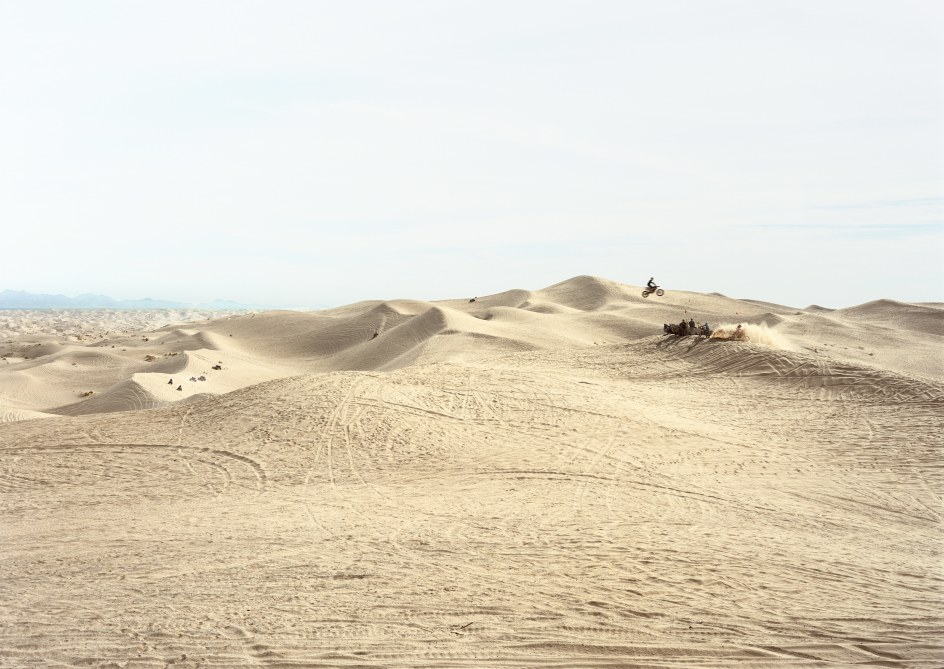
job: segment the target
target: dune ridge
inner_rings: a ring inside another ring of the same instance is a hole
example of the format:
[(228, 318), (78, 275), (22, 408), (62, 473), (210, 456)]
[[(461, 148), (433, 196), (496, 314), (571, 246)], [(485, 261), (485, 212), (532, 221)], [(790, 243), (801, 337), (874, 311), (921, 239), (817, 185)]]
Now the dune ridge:
[[(670, 289), (663, 298), (642, 299), (639, 288), (591, 276), (579, 276), (533, 292), (517, 289), (469, 300), (449, 300), (438, 303), (405, 299), (369, 301), (316, 313), (284, 312), (228, 314), (222, 318), (136, 331), (114, 327), (120, 334), (80, 341), (51, 339), (43, 325), (19, 325), (22, 336), (7, 338), (0, 373), (0, 407), (56, 414), (94, 413), (107, 407), (137, 409), (184, 401), (196, 394), (218, 394), (271, 378), (290, 374), (354, 370), (390, 370), (413, 364), (480, 358), (508, 352), (624, 343), (660, 333), (662, 323), (691, 319), (712, 324), (715, 339), (732, 338), (738, 323), (749, 340), (776, 348), (823, 352), (846, 361), (938, 378), (944, 373), (941, 356), (911, 356), (908, 352), (936, 350), (944, 333), (944, 308), (882, 300), (840, 310), (800, 310), (757, 300), (737, 300), (717, 294), (703, 295)], [(175, 374), (178, 378), (170, 389), (162, 388)], [(200, 388), (189, 378), (207, 378)], [(212, 366), (225, 364), (225, 372), (215, 373)], [(54, 320), (61, 331), (62, 315), (57, 313)], [(67, 406), (87, 404), (86, 410)], [(149, 314), (152, 323), (161, 315)]]

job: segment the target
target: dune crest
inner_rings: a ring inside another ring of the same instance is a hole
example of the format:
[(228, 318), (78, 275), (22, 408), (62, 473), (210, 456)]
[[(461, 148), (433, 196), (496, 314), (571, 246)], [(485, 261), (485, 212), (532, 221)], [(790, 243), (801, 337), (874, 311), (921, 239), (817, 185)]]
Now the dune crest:
[[(107, 324), (108, 311), (82, 314), (101, 331), (94, 337), (87, 325), (67, 326), (59, 313), (49, 314), (62, 336), (50, 335), (40, 311), (0, 318), (11, 335), (0, 352), (0, 407), (25, 411), (79, 414), (138, 409), (192, 401), (192, 397), (225, 393), (250, 384), (295, 374), (352, 370), (391, 370), (411, 365), (458, 360), (469, 361), (521, 351), (621, 344), (660, 334), (662, 323), (689, 319), (712, 324), (714, 341), (739, 339), (779, 349), (817, 352), (843, 361), (934, 378), (944, 375), (942, 356), (928, 355), (944, 328), (944, 308), (882, 300), (840, 310), (798, 310), (758, 300), (737, 300), (714, 293), (705, 295), (668, 289), (664, 297), (641, 298), (640, 288), (590, 276), (578, 276), (538, 290), (515, 289), (470, 299), (433, 302), (411, 299), (374, 300), (314, 313), (280, 311), (229, 315), (219, 318), (134, 331), (127, 322)], [(161, 317), (149, 314), (149, 324)]]

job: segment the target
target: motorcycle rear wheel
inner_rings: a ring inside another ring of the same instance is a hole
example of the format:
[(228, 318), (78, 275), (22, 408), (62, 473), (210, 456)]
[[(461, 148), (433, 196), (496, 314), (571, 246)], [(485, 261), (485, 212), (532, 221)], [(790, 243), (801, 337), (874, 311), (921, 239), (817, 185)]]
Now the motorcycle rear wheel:
[(643, 298), (647, 298), (648, 297), (650, 293), (647, 291), (642, 291), (642, 296)]

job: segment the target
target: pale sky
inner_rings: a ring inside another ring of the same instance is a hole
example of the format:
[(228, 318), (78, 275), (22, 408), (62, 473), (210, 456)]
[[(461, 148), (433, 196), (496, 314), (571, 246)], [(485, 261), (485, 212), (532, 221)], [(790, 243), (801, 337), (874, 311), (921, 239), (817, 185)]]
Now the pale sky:
[(536, 289), (583, 273), (640, 285), (652, 275), (666, 287), (797, 305), (848, 306), (883, 297), (907, 301), (944, 301), (944, 2), (858, 0), (458, 1), (59, 2), (0, 0), (0, 289), (199, 301), (215, 298), (290, 306), (333, 306), (363, 299), (468, 297), (515, 288)]

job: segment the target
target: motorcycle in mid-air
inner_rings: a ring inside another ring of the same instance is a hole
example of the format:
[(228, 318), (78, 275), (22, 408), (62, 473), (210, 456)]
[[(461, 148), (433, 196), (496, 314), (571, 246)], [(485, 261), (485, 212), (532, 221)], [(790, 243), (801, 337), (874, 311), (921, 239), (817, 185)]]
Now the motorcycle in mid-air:
[(656, 286), (648, 286), (642, 290), (642, 298), (648, 298), (649, 295), (653, 293), (660, 297), (664, 295), (664, 291), (660, 286), (654, 285)]

